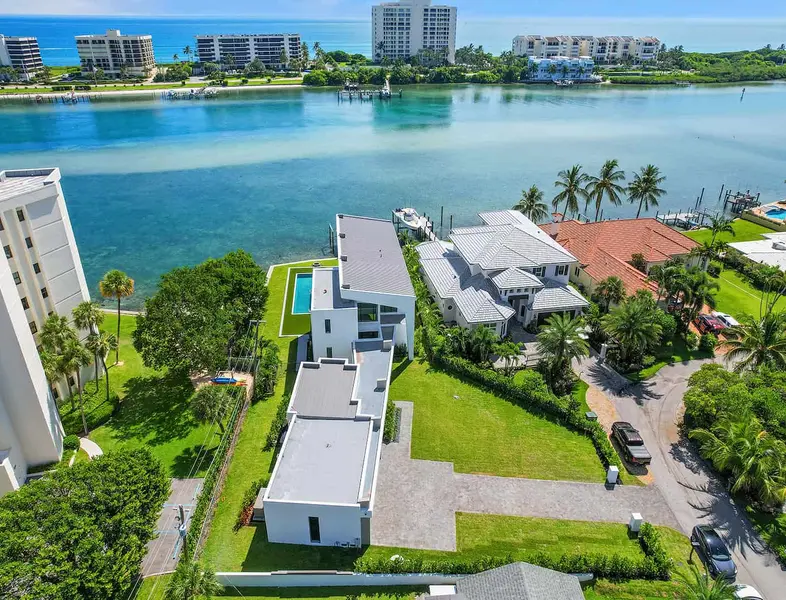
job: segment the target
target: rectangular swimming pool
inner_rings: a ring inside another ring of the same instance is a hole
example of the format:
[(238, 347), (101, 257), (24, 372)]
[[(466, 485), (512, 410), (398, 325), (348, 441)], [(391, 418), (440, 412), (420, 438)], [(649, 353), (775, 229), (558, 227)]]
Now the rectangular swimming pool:
[(300, 273), (296, 275), (294, 289), (294, 295), (291, 314), (308, 314), (310, 311), (312, 288), (312, 273)]
[(774, 208), (765, 212), (766, 216), (772, 219), (782, 220), (786, 220), (786, 209), (782, 208)]

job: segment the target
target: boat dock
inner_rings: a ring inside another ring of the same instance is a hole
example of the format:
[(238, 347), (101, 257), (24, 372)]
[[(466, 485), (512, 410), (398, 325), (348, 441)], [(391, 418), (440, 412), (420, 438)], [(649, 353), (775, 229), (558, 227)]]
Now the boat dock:
[(218, 94), (218, 90), (211, 87), (205, 87), (186, 90), (170, 90), (161, 92), (161, 98), (165, 100), (215, 98)]
[[(363, 100), (373, 101), (374, 99), (385, 100), (391, 99), (394, 95), (387, 80), (381, 89), (362, 89), (358, 83), (346, 82), (342, 90), (337, 91), (337, 97), (339, 101), (346, 100), (352, 101), (355, 100), (365, 101)], [(397, 93), (399, 98), (403, 98), (403, 93), (401, 89)]]
[(439, 241), (438, 235), (434, 232), (434, 222), (430, 220), (426, 214), (421, 215), (413, 208), (397, 208), (392, 211), (392, 221), (396, 228), (397, 232), (404, 231), (410, 233), (417, 239), (421, 241)]
[(745, 193), (739, 191), (732, 193), (731, 190), (726, 190), (724, 201), (724, 212), (729, 205), (729, 211), (734, 214), (740, 214), (746, 210), (757, 207), (761, 205), (760, 198), (760, 192), (753, 196), (748, 189)]
[(698, 211), (690, 211), (688, 212), (683, 212), (663, 214), (660, 215), (656, 214), (655, 219), (660, 222), (666, 225), (686, 229), (690, 229), (702, 227), (705, 219), (709, 216), (707, 213)]

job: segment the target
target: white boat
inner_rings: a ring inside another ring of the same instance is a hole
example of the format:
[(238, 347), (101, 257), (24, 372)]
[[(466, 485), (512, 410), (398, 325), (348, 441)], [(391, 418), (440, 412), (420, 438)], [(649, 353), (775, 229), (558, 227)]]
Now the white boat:
[(574, 80), (564, 79), (556, 79), (558, 80), (554, 80), (554, 84), (559, 87), (565, 87), (572, 86), (574, 82), (572, 81)]
[(425, 218), (421, 217), (414, 208), (398, 208), (393, 211), (397, 218), (405, 225), (415, 230), (424, 226), (425, 224)]

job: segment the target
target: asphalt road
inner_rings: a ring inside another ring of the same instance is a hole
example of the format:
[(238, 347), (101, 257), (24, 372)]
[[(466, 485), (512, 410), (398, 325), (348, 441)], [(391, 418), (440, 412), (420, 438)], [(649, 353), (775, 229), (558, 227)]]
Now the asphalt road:
[(579, 368), (585, 381), (601, 389), (615, 405), (622, 419), (630, 422), (640, 430), (653, 457), (650, 467), (652, 475), (685, 534), (689, 534), (693, 526), (700, 523), (711, 525), (718, 530), (732, 551), (738, 570), (737, 582), (752, 585), (768, 600), (774, 600), (786, 597), (786, 572), (756, 534), (743, 513), (743, 508), (736, 505), (726, 492), (723, 480), (712, 473), (681, 433), (677, 424), (681, 417), (682, 401), (690, 375), (708, 361), (693, 361), (666, 366), (652, 379), (620, 391), (621, 382), (616, 374), (598, 366), (593, 358), (583, 361)]

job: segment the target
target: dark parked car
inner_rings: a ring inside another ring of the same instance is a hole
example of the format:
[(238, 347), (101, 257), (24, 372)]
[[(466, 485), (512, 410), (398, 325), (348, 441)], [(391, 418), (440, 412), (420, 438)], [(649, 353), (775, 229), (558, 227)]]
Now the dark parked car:
[(646, 447), (640, 433), (630, 423), (619, 421), (612, 424), (612, 434), (622, 448), (625, 455), (626, 460), (634, 464), (645, 465), (650, 464), (652, 458)]
[(717, 334), (727, 327), (726, 325), (718, 318), (708, 314), (699, 314), (694, 322), (699, 332), (703, 334), (710, 333)]
[(705, 525), (698, 525), (693, 528), (690, 539), (693, 547), (700, 559), (707, 569), (711, 577), (715, 578), (721, 575), (730, 582), (734, 582), (737, 574), (737, 568), (726, 545), (718, 534), (712, 527)]

